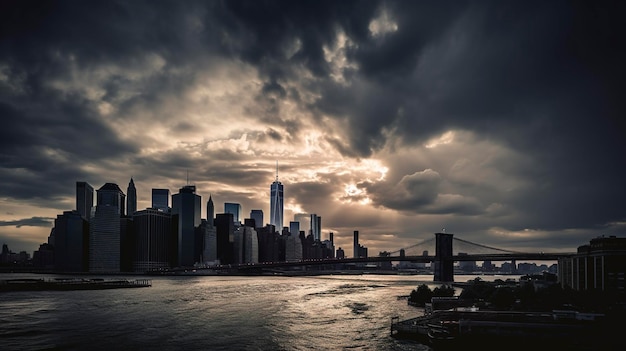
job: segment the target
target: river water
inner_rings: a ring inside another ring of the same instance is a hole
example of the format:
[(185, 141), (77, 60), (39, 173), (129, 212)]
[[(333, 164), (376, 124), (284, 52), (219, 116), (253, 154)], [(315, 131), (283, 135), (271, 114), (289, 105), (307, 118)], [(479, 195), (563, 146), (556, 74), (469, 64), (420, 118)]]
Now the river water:
[[(421, 310), (407, 305), (406, 299), (398, 298), (407, 295), (419, 284), (428, 283), (433, 289), (432, 276), (372, 275), (338, 275), (302, 277), (261, 276), (246, 277), (204, 276), (181, 276), (151, 277), (153, 286), (147, 288), (88, 291), (54, 291), (1, 293), (0, 298), (0, 350), (40, 350), (47, 349), (70, 350), (109, 350), (113, 349), (138, 350), (430, 350), (427, 346), (390, 337), (390, 322), (392, 315), (405, 319), (421, 315)], [(0, 279), (43, 276), (0, 274)], [(456, 277), (457, 281), (466, 281), (465, 277)], [(145, 278), (124, 276), (124, 279)], [(109, 280), (116, 277), (101, 277)]]

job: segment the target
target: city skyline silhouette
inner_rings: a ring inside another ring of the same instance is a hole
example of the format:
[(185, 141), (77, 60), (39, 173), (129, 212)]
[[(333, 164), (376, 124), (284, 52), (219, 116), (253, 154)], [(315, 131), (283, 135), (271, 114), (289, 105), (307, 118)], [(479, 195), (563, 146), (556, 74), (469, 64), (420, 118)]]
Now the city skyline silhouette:
[(351, 231), (360, 230), (360, 240), (374, 253), (408, 246), (444, 228), (474, 242), (514, 249), (571, 250), (597, 236), (623, 235), (626, 230), (626, 155), (625, 107), (621, 95), (625, 60), (623, 6), (618, 2), (540, 2), (508, 3), (369, 1), (290, 1), (261, 2), (231, 1), (149, 2), (99, 1), (98, 2), (11, 2), (1, 5), (0, 70), (0, 241), (15, 251), (33, 251), (48, 238), (55, 216), (74, 207), (74, 181), (88, 181), (94, 188), (110, 182), (125, 187), (132, 176), (136, 184), (138, 209), (149, 207), (151, 188), (178, 189), (188, 182), (195, 185), (204, 205), (211, 195), (218, 213), (223, 202), (241, 203), (245, 213), (261, 208), (269, 219), (270, 188), (278, 160), (284, 192), (284, 227), (296, 213), (315, 213), (322, 217), (321, 239), (333, 232), (338, 246), (351, 247)]

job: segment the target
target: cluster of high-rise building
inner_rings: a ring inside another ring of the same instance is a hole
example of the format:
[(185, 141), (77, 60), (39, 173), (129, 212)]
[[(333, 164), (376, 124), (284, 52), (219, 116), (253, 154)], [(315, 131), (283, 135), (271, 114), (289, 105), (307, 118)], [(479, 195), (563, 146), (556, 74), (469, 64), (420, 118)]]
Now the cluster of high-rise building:
[[(277, 175), (270, 187), (270, 224), (264, 224), (263, 211), (259, 209), (251, 209), (249, 218), (244, 218), (242, 205), (226, 201), (223, 213), (216, 213), (212, 197), (206, 202), (206, 214), (202, 217), (201, 210), (202, 201), (194, 185), (186, 185), (170, 196), (170, 189), (152, 188), (152, 206), (142, 210), (137, 210), (137, 191), (132, 177), (125, 193), (115, 183), (107, 183), (96, 190), (88, 183), (83, 181), (76, 182), (76, 209), (58, 214), (48, 240), (34, 254), (42, 266), (65, 272), (143, 272), (174, 267), (189, 267), (201, 265), (294, 261), (306, 259), (344, 257), (342, 248), (335, 251), (333, 233), (329, 234), (329, 240), (321, 240), (321, 217), (316, 214), (296, 214), (288, 226), (283, 226), (284, 200), (284, 188)], [(361, 247), (358, 253), (368, 252)]]

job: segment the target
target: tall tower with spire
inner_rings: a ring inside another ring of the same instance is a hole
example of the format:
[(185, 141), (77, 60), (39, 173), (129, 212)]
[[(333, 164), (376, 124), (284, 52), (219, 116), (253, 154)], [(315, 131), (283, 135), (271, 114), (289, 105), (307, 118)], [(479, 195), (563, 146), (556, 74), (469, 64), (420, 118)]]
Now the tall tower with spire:
[(207, 203), (206, 212), (207, 210), (207, 216), (206, 218), (209, 224), (212, 226), (214, 225), (215, 212), (214, 211), (214, 204), (212, 200), (212, 197), (211, 194)]
[(127, 211), (127, 216), (132, 217), (133, 213), (137, 211), (137, 199), (136, 188), (132, 176), (129, 183), (129, 184), (127, 188), (127, 199), (126, 197), (127, 203), (126, 209)]
[(281, 232), (283, 227), (283, 219), (284, 197), (284, 191), (283, 184), (279, 181), (278, 174), (278, 160), (276, 163), (276, 177), (275, 181), (271, 184), (270, 191), (270, 224), (275, 226), (276, 231)]

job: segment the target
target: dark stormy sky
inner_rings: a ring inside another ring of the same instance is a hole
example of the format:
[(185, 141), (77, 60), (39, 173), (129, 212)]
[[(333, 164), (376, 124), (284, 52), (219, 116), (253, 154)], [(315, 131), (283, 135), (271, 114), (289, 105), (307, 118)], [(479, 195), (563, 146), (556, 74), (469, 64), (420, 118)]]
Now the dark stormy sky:
[(599, 235), (625, 235), (626, 211), (625, 24), (626, 2), (528, 1), (107, 1), (2, 1), (0, 7), (0, 240), (14, 251), (32, 251), (47, 239), (55, 215), (74, 208), (74, 182), (85, 180), (97, 188), (110, 181), (125, 189), (132, 175), (138, 188), (139, 209), (150, 206), (150, 188), (167, 187), (174, 193), (190, 179), (205, 203), (211, 193), (219, 214), (225, 202), (240, 202), (245, 212), (261, 208), (269, 219), (269, 186), (275, 176), (275, 161), (279, 161), (280, 179), (285, 185), (285, 218), (292, 221), (294, 212), (318, 213), (322, 218), (324, 240), (332, 230), (338, 243), (351, 256), (352, 230), (360, 230), (362, 243), (375, 254), (420, 242), (443, 228), (459, 238), (514, 250), (572, 250)]

